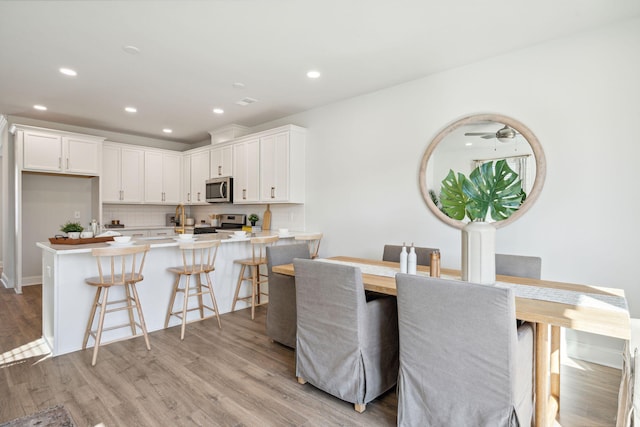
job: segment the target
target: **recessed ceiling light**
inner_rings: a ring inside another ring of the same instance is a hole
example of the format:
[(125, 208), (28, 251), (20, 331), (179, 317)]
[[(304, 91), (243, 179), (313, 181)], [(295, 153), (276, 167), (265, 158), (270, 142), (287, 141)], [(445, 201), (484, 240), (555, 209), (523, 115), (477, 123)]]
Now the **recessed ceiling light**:
[(245, 84), (240, 82), (236, 82), (232, 84), (233, 89), (234, 88), (239, 89), (245, 88)]
[(61, 73), (68, 76), (73, 76), (73, 77), (77, 76), (77, 72), (75, 70), (68, 68), (66, 68), (63, 67), (59, 69), (60, 73)]
[(166, 128), (165, 127), (162, 131), (165, 133), (169, 134), (172, 133), (172, 129)]
[(465, 146), (471, 146), (474, 144), (471, 142), (467, 142), (466, 141)]
[(37, 110), (44, 111), (48, 110), (47, 109), (47, 107), (42, 105), (34, 105), (33, 108)]
[(307, 77), (313, 79), (319, 78), (321, 74), (319, 73), (321, 72), (314, 70), (312, 70), (307, 72)]
[(213, 111), (213, 113), (218, 114), (223, 114), (224, 112), (224, 110), (220, 108), (214, 108)]
[(131, 45), (125, 45), (124, 47), (123, 45), (123, 50), (127, 53), (134, 55), (140, 53), (140, 49), (138, 47)]
[(125, 111), (129, 113), (135, 113), (137, 112), (137, 108), (129, 106), (127, 107), (125, 107)]

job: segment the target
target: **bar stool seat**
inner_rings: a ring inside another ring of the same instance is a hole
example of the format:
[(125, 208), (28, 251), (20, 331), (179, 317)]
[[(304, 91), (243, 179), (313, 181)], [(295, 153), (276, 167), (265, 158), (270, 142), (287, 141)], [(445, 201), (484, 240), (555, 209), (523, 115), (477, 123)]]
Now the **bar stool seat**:
[[(220, 243), (220, 239), (196, 242), (180, 242), (179, 247), (182, 254), (183, 266), (167, 268), (176, 275), (169, 306), (166, 315), (164, 327), (167, 329), (171, 315), (181, 319), (181, 340), (184, 339), (186, 324), (192, 321), (198, 321), (216, 317), (220, 329), (221, 325), (217, 303), (213, 289), (213, 284), (209, 274), (215, 270), (215, 261)], [(186, 314), (191, 311), (199, 311), (200, 317), (188, 322)], [(175, 302), (178, 292), (183, 294), (182, 304), (174, 311)], [(197, 297), (197, 306), (189, 308), (189, 300), (193, 297)], [(212, 306), (205, 305), (203, 295), (209, 295)], [(191, 276), (195, 276), (195, 286), (190, 286)], [(205, 316), (205, 308), (213, 314)], [(181, 286), (181, 277), (185, 277), (184, 286)], [(202, 284), (202, 274), (206, 280), (206, 284)]]
[[(146, 255), (150, 247), (149, 245), (102, 248), (92, 248), (92, 254), (97, 261), (99, 276), (85, 279), (86, 283), (97, 288), (84, 336), (82, 350), (86, 349), (90, 335), (94, 338), (94, 347), (91, 366), (95, 366), (100, 345), (118, 340), (113, 340), (106, 343), (101, 342), (103, 332), (120, 328), (131, 327), (132, 337), (144, 336), (147, 350), (150, 350), (150, 346), (142, 309), (137, 291), (136, 284), (144, 279), (142, 272)], [(104, 329), (104, 322), (106, 314), (127, 309), (129, 322)], [(125, 298), (114, 301), (109, 301), (109, 289), (115, 286), (123, 286), (125, 291)], [(92, 328), (98, 308), (100, 310), (97, 327), (94, 331)], [(133, 310), (135, 307), (138, 317), (136, 322)], [(116, 308), (107, 308), (117, 304)], [(139, 327), (142, 333), (136, 332)]]
[[(268, 282), (268, 274), (260, 272), (260, 267), (267, 264), (265, 249), (268, 246), (273, 245), (280, 238), (277, 236), (263, 236), (250, 238), (250, 242), (252, 247), (252, 258), (235, 260), (234, 263), (242, 265), (241, 267), (232, 306), (232, 311), (234, 311), (237, 301), (251, 300), (251, 319), (255, 319), (255, 307), (266, 304), (268, 301), (260, 301), (260, 295), (268, 296), (268, 293), (260, 291), (260, 285)], [(250, 295), (239, 297), (240, 288), (245, 280), (251, 282), (251, 290)], [(245, 271), (249, 268), (249, 274), (245, 276)]]
[(323, 233), (310, 233), (308, 234), (299, 234), (295, 236), (295, 240), (308, 242), (309, 250), (311, 259), (314, 259), (318, 257), (318, 254), (321, 240), (323, 236)]

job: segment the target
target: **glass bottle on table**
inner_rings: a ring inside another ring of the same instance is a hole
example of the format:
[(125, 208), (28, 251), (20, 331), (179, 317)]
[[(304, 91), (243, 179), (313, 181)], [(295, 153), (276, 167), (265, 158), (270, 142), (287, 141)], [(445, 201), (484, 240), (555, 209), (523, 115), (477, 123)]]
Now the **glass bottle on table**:
[(413, 243), (412, 244), (407, 259), (407, 273), (409, 274), (413, 274), (415, 275), (417, 271), (417, 257)]
[(400, 273), (407, 273), (408, 256), (406, 248), (404, 241), (403, 244), (400, 255)]

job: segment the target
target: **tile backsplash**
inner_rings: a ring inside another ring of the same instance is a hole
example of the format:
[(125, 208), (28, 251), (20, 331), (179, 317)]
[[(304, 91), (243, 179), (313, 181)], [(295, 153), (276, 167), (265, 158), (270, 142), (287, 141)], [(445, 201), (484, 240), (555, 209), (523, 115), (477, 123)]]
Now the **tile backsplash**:
[(129, 227), (136, 226), (164, 226), (166, 223), (166, 214), (174, 214), (176, 206), (166, 205), (127, 205), (103, 204), (103, 220), (104, 224), (110, 224), (112, 220), (119, 220), (121, 224)]

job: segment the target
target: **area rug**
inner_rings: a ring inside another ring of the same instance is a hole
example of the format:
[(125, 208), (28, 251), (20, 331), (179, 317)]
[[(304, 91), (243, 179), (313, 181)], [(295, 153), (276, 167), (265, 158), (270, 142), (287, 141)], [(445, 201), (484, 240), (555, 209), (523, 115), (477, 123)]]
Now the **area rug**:
[(54, 407), (23, 417), (4, 423), (0, 424), (0, 427), (75, 427), (76, 425), (67, 409), (63, 405), (59, 405)]

